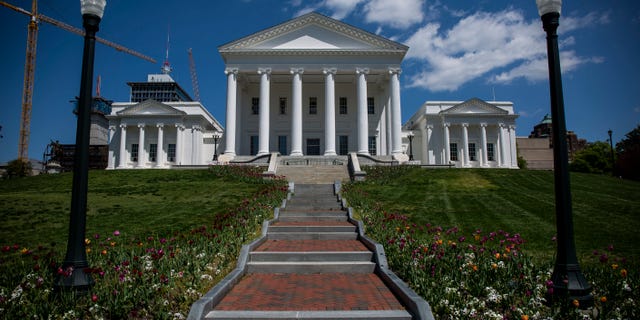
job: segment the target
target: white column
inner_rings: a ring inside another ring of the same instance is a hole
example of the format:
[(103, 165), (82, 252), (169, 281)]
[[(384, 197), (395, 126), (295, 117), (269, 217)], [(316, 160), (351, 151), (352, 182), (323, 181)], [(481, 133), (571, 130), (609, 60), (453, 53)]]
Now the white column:
[[(387, 102), (385, 108), (386, 133), (386, 155), (391, 155), (392, 153), (392, 146), (393, 142), (392, 133), (392, 118), (391, 101), (391, 97), (388, 93), (387, 96)], [(387, 86), (387, 88), (387, 94), (389, 91)]]
[(165, 152), (163, 147), (164, 141), (164, 124), (162, 123), (158, 123), (157, 126), (158, 131), (157, 148), (156, 162), (156, 166), (160, 167), (164, 167), (165, 159), (166, 159)]
[(450, 152), (450, 130), (449, 128), (450, 124), (448, 123), (444, 123), (443, 128), (444, 126), (444, 154), (445, 158), (443, 164), (449, 164), (451, 159)]
[[(224, 71), (227, 76), (227, 96), (225, 132), (225, 141), (226, 149), (224, 153), (234, 158), (236, 154), (235, 146), (236, 136), (236, 114), (237, 106), (236, 102), (237, 86), (237, 78), (238, 68), (228, 68)], [(175, 158), (177, 163), (179, 158)], [(178, 149), (176, 145), (176, 153)]]
[(462, 124), (463, 132), (463, 160), (463, 166), (467, 167), (470, 166), (469, 152), (468, 131), (468, 123), (464, 123)]
[(118, 168), (125, 168), (126, 166), (127, 159), (126, 144), (126, 137), (127, 125), (125, 124), (121, 124), (120, 126), (121, 132), (120, 141), (119, 162)]
[(334, 77), (337, 71), (337, 68), (324, 68), (323, 72), (325, 75), (325, 147), (324, 156), (331, 156), (336, 155), (336, 143), (335, 120), (335, 81)]
[(362, 154), (369, 155), (368, 146), (368, 129), (367, 90), (367, 85), (366, 76), (369, 72), (369, 68), (356, 68), (357, 84), (357, 110), (358, 154)]
[(433, 125), (426, 125), (424, 126), (425, 132), (423, 136), (424, 138), (423, 144), (423, 148), (424, 164), (430, 164), (429, 149), (430, 142), (433, 128)]
[(145, 130), (145, 125), (143, 124), (138, 124), (139, 132), (138, 156), (138, 162), (136, 166), (141, 167), (145, 166), (146, 162), (146, 157), (144, 145), (145, 139), (144, 140)]
[(301, 76), (304, 72), (304, 68), (291, 68), (291, 74), (293, 75), (292, 84), (292, 114), (291, 127), (292, 131), (291, 133), (292, 139), (290, 156), (303, 156), (302, 149), (302, 81)]
[(259, 68), (258, 73), (260, 76), (259, 121), (259, 142), (258, 155), (269, 154), (269, 132), (270, 110), (270, 82), (271, 68)]
[(115, 134), (116, 128), (116, 126), (112, 125), (108, 127), (108, 164), (107, 169), (114, 169), (115, 167), (115, 155), (113, 138)]
[(499, 166), (503, 166), (507, 165), (508, 161), (507, 160), (507, 152), (505, 144), (504, 129), (505, 124), (501, 123), (500, 122), (498, 129), (499, 130), (498, 135), (498, 141), (500, 153), (499, 162), (500, 160)]
[(389, 68), (389, 72), (391, 76), (390, 82), (391, 92), (392, 126), (392, 155), (398, 155), (402, 154), (402, 147), (401, 124), (401, 113), (400, 90), (399, 75), (401, 72), (401, 68)]
[(480, 124), (481, 128), (481, 144), (482, 150), (480, 159), (481, 163), (480, 162), (481, 166), (487, 167), (489, 165), (488, 161), (487, 144), (487, 140), (486, 129), (487, 125), (486, 123), (482, 123)]
[(515, 126), (513, 125), (509, 125), (508, 128), (511, 156), (511, 166), (512, 168), (516, 168), (518, 167), (517, 160), (516, 139)]
[(199, 138), (200, 126), (196, 125), (193, 125), (191, 131), (191, 163), (192, 165), (196, 165), (200, 164), (200, 148), (201, 144), (199, 140)]
[(178, 165), (182, 165), (182, 153), (183, 135), (183, 131), (184, 127), (180, 124), (175, 124), (176, 130), (176, 147), (175, 164)]

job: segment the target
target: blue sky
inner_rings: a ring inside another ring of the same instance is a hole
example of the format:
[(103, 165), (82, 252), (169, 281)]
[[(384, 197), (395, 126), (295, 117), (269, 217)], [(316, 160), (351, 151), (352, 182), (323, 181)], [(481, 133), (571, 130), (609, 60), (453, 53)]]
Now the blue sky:
[[(101, 96), (116, 101), (129, 101), (128, 81), (146, 81), (146, 74), (159, 72), (164, 57), (168, 28), (171, 37), (169, 59), (174, 70), (173, 77), (188, 92), (192, 93), (187, 49), (192, 48), (197, 70), (201, 100), (210, 112), (224, 124), (226, 84), (223, 62), (217, 51), (218, 46), (280, 23), (310, 11), (315, 11), (410, 46), (401, 75), (403, 123), (427, 100), (466, 100), (473, 97), (512, 101), (518, 115), (517, 136), (526, 136), (549, 110), (545, 36), (534, 1), (480, 0), (475, 1), (393, 0), (298, 0), (191, 1), (108, 0), (99, 36), (155, 58), (158, 62), (153, 64), (97, 43), (95, 75), (102, 77)], [(559, 32), (567, 127), (589, 141), (606, 141), (608, 128), (613, 130), (615, 143), (640, 123), (640, 0), (585, 0), (564, 2)], [(81, 37), (42, 22), (39, 31), (29, 157), (39, 159), (50, 139), (74, 144), (76, 122), (69, 100), (78, 95), (83, 41)], [(16, 158), (19, 129), (28, 17), (0, 6), (1, 75), (0, 80), (0, 124), (4, 138), (0, 139), (0, 163)], [(78, 27), (82, 24), (78, 0), (39, 1), (39, 13)], [(27, 10), (31, 8), (30, 0), (6, 0)]]

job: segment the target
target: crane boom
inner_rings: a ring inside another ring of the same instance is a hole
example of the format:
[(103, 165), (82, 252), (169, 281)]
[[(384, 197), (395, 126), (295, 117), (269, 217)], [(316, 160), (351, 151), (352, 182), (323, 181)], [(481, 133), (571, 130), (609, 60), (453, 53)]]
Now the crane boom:
[(190, 65), (190, 69), (192, 84), (194, 92), (194, 96), (196, 101), (200, 101), (199, 91), (199, 87), (197, 77), (195, 63), (192, 52), (191, 48), (188, 49), (188, 50)]
[[(37, 0), (32, 0), (32, 8), (31, 12), (3, 1), (0, 1), (0, 5), (21, 13), (30, 17), (28, 28), (25, 67), (24, 76), (24, 82), (22, 98), (22, 107), (20, 133), (18, 149), (18, 158), (24, 160), (28, 160), (28, 151), (30, 132), (30, 125), (34, 79), (36, 56), (36, 51), (38, 28), (38, 22), (43, 21), (70, 32), (80, 35), (84, 37), (85, 31), (41, 14), (37, 13)], [(157, 63), (155, 59), (115, 43), (96, 36), (96, 41), (100, 42), (117, 50), (140, 58), (153, 63)]]

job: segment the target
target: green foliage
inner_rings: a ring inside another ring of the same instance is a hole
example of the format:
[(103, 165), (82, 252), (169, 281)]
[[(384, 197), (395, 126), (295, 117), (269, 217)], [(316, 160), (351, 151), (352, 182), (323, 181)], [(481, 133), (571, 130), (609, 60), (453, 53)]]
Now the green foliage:
[(7, 165), (6, 171), (4, 177), (9, 179), (22, 177), (31, 176), (32, 172), (32, 167), (30, 162), (25, 160), (19, 159), (15, 159), (17, 160), (10, 161)]
[(618, 160), (616, 164), (617, 173), (616, 174), (629, 179), (640, 180), (640, 166), (637, 165), (640, 163), (640, 124), (637, 127), (625, 135), (625, 138), (616, 144), (616, 150), (618, 154)]
[(609, 173), (612, 171), (613, 165), (611, 157), (611, 147), (609, 143), (600, 141), (588, 144), (586, 148), (576, 153), (573, 160), (570, 165), (570, 171), (589, 173)]
[(522, 169), (527, 169), (527, 162), (525, 158), (521, 156), (518, 156), (517, 159), (517, 163), (519, 168)]
[[(233, 268), (242, 244), (257, 236), (263, 220), (271, 217), (275, 206), (279, 205), (286, 194), (287, 187), (283, 180), (263, 181), (254, 168), (213, 169), (209, 170), (142, 170), (92, 171), (90, 177), (86, 248), (92, 276), (96, 283), (88, 294), (75, 297), (70, 293), (53, 294), (52, 289), (54, 276), (66, 276), (68, 271), (59, 268), (65, 253), (59, 237), (66, 238), (66, 221), (59, 221), (60, 216), (68, 217), (68, 203), (71, 175), (38, 176), (20, 180), (16, 183), (0, 182), (0, 214), (4, 221), (10, 220), (10, 226), (0, 228), (0, 319), (44, 318), (61, 319), (168, 319), (185, 318), (191, 305)], [(18, 210), (9, 210), (14, 205)]]
[[(611, 247), (587, 253), (591, 258), (583, 266), (584, 274), (594, 288), (595, 306), (585, 311), (580, 311), (570, 302), (547, 306), (546, 298), (549, 293), (552, 264), (551, 254), (544, 259), (531, 255), (531, 247), (542, 247), (535, 241), (544, 241), (543, 248), (552, 241), (528, 237), (536, 233), (548, 233), (546, 223), (553, 224), (549, 211), (549, 194), (553, 195), (553, 181), (548, 173), (536, 171), (491, 170), (436, 170), (410, 169), (393, 177), (378, 171), (376, 175), (390, 180), (380, 182), (368, 175), (368, 181), (348, 184), (343, 187), (342, 194), (363, 220), (368, 235), (384, 245), (390, 267), (419, 294), (429, 302), (436, 319), (585, 319), (634, 319), (640, 316), (636, 303), (640, 297), (637, 260), (623, 258), (624, 253)], [(628, 187), (628, 183), (601, 176), (581, 175), (572, 182), (581, 202), (586, 194), (593, 198), (586, 206), (609, 197), (615, 191), (598, 196), (599, 191), (612, 187), (611, 181), (619, 181), (622, 185), (617, 192)], [(635, 233), (637, 221), (624, 219), (635, 226), (623, 231), (617, 227), (602, 226), (600, 232), (612, 234), (620, 240), (639, 241)], [(610, 216), (598, 217), (607, 220), (639, 211), (609, 206)], [(633, 195), (638, 193), (639, 184), (633, 184), (626, 197), (626, 205), (638, 202)], [(479, 198), (496, 202), (492, 207), (480, 206), (475, 196), (486, 192)], [(402, 185), (408, 185), (414, 196), (403, 192)], [(542, 191), (536, 193), (524, 185), (534, 185)], [(544, 213), (538, 219), (536, 206), (542, 206)], [(576, 230), (594, 235), (577, 226)], [(635, 249), (627, 247), (626, 252), (634, 253)], [(400, 196), (391, 194), (399, 188)], [(602, 239), (598, 239), (598, 248), (602, 247)]]

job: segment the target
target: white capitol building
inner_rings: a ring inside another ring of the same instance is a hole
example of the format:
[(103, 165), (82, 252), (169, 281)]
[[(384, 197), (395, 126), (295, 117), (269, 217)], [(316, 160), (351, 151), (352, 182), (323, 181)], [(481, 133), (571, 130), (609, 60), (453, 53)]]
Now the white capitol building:
[[(131, 102), (113, 103), (109, 121), (109, 168), (168, 168), (175, 166), (211, 164), (215, 149), (220, 154), (219, 161), (225, 162), (242, 157), (275, 153), (288, 156), (338, 156), (353, 153), (366, 156), (380, 156), (406, 162), (410, 153), (423, 165), (452, 165), (459, 167), (517, 168), (515, 137), (515, 116), (512, 102), (489, 102), (474, 98), (466, 101), (427, 101), (403, 126), (401, 119), (401, 63), (409, 47), (316, 13), (310, 13), (218, 47), (225, 64), (224, 74), (227, 80), (226, 118), (224, 129), (200, 102), (195, 102), (167, 75), (149, 75), (147, 83), (132, 84)], [(164, 96), (145, 95), (146, 91), (161, 90), (154, 86), (166, 86)]]

